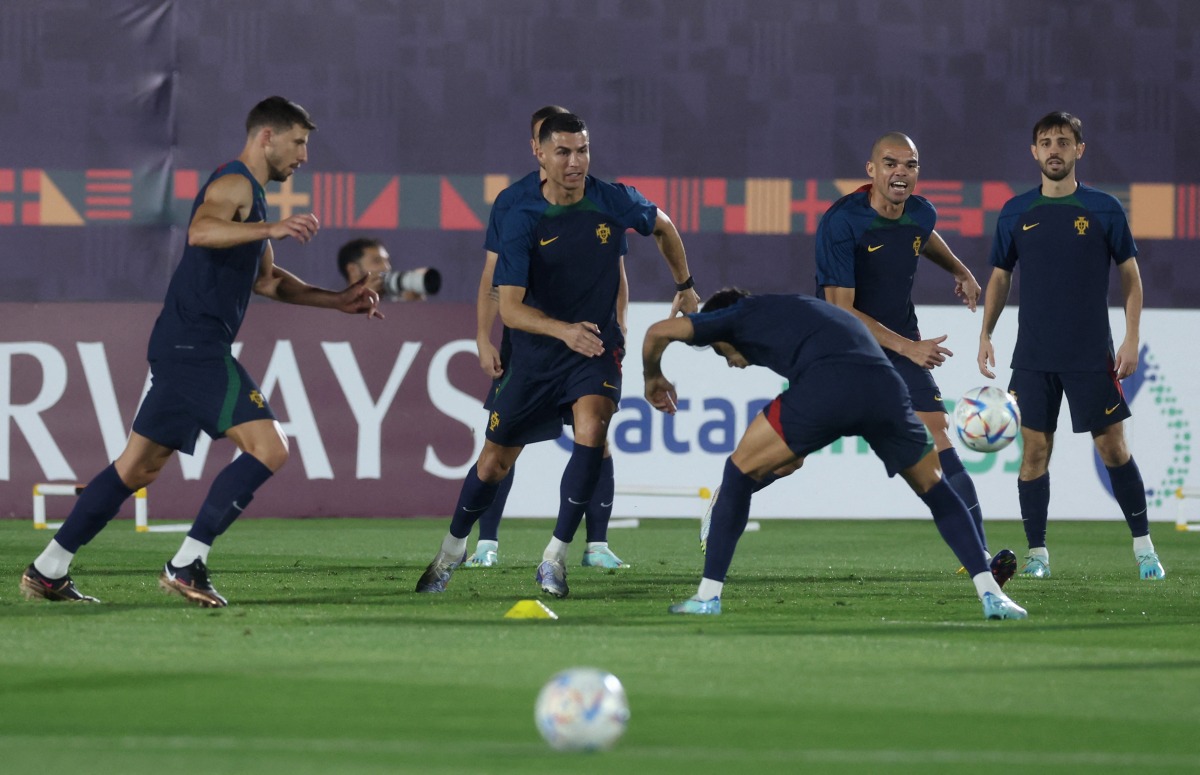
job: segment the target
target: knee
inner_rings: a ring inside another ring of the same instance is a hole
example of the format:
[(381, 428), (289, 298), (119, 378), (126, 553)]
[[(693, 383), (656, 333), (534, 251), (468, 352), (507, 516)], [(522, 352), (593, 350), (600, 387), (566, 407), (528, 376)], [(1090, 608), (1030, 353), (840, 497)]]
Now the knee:
[(243, 451), (255, 458), (265, 466), (273, 473), (279, 471), (286, 463), (290, 455), (289, 448), (285, 444), (268, 444), (258, 445)]

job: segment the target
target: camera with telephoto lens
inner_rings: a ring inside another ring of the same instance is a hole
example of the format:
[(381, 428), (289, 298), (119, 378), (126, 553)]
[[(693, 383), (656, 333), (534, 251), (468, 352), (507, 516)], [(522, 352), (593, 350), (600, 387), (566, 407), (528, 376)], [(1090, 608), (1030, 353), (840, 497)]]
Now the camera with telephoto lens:
[(383, 275), (383, 289), (386, 294), (393, 297), (398, 297), (407, 291), (425, 296), (437, 294), (441, 285), (441, 275), (437, 269), (426, 267), (409, 270), (388, 272)]

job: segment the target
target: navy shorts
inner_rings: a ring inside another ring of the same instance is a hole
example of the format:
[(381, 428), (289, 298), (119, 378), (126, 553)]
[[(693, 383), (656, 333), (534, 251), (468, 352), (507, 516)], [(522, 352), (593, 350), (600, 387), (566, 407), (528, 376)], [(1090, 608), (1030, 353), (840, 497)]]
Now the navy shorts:
[(510, 363), (507, 373), (497, 382), (490, 396), (490, 412), (486, 433), (487, 440), (505, 447), (514, 447), (559, 438), (563, 425), (573, 423), (571, 407), (578, 398), (590, 395), (601, 395), (619, 404), (621, 393), (621, 364), (625, 353), (622, 347), (593, 358), (584, 359), (569, 369), (551, 373)]
[(923, 412), (946, 412), (940, 389), (932, 375), (932, 370), (922, 367), (906, 357), (885, 349), (886, 354), (907, 386), (914, 411)]
[(800, 380), (791, 381), (787, 389), (764, 409), (765, 416), (794, 454), (804, 457), (845, 436), (862, 436), (885, 466), (889, 477), (916, 464), (933, 448), (933, 442), (925, 427), (914, 413), (904, 382), (895, 369), (880, 365), (833, 363), (810, 368)]
[(1067, 399), (1074, 433), (1098, 431), (1132, 416), (1124, 394), (1110, 362), (1108, 372), (1068, 372), (1060, 373), (1013, 369), (1008, 390), (1016, 398), (1024, 427), (1041, 432), (1052, 433), (1056, 431), (1058, 418), (1064, 393)]
[(199, 433), (203, 431), (213, 438), (221, 438), (229, 428), (251, 421), (276, 418), (257, 384), (231, 355), (220, 358), (197, 360), (159, 360), (151, 363), (152, 384), (133, 422), (133, 431), (161, 445), (188, 454), (193, 452)]

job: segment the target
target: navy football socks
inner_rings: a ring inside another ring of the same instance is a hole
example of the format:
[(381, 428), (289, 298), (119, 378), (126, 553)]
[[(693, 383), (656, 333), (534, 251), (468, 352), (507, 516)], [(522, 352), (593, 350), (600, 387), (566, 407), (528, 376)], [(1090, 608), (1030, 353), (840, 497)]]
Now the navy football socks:
[(466, 539), (475, 523), (494, 501), (503, 481), (495, 483), (486, 483), (479, 478), (477, 471), (477, 464), (473, 464), (464, 480), (451, 522), (449, 533), (456, 538)]
[(587, 539), (588, 543), (607, 542), (607, 531), (612, 512), (615, 493), (614, 465), (611, 456), (602, 458), (600, 466), (600, 474), (592, 496), (585, 511), (585, 515)]
[(714, 504), (705, 557), (703, 577), (715, 581), (724, 582), (738, 542), (748, 522), (751, 499), (757, 483), (738, 468), (731, 459), (727, 459), (720, 488), (720, 495)]
[(507, 475), (499, 484), (492, 503), (478, 519), (479, 527), (479, 540), (498, 541), (498, 527), (503, 514), (508, 496), (511, 490), (515, 474), (515, 463)]
[(1146, 493), (1140, 471), (1132, 456), (1124, 465), (1107, 468), (1114, 496), (1120, 507), (1134, 538), (1149, 535)]
[(251, 454), (242, 454), (220, 472), (214, 480), (203, 504), (187, 535), (204, 544), (211, 546), (217, 537), (226, 531), (253, 499), (254, 492), (273, 475), (272, 471)]
[(599, 481), (603, 452), (603, 447), (588, 447), (575, 442), (571, 456), (565, 468), (560, 485), (560, 508), (553, 536), (564, 543), (571, 543)]
[(1018, 479), (1018, 492), (1022, 521), (1029, 548), (1046, 547), (1046, 538), (1050, 492), (1050, 475), (1047, 473), (1037, 478), (1029, 481)]
[(965, 505), (944, 478), (927, 492), (920, 496), (930, 509), (936, 526), (943, 539), (950, 548), (971, 577), (989, 570), (988, 563), (985, 558), (983, 548)]
[(983, 521), (982, 511), (973, 481), (965, 469), (957, 452), (954, 448), (948, 448), (938, 453), (940, 463), (946, 479), (951, 487), (967, 507), (983, 547), (987, 551), (987, 541)]
[(110, 464), (94, 477), (79, 495), (67, 519), (54, 536), (54, 540), (65, 549), (73, 554), (82, 546), (90, 542), (109, 522), (117, 514), (122, 504), (135, 492), (124, 485), (114, 466)]

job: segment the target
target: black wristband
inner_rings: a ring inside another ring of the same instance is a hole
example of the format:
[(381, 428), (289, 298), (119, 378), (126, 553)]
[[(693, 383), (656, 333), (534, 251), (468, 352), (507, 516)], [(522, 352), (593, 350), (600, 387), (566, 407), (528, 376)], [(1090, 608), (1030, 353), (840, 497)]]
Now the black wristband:
[(685, 281), (681, 283), (677, 283), (675, 286), (677, 292), (682, 292), (694, 287), (695, 283), (693, 278), (690, 274)]

